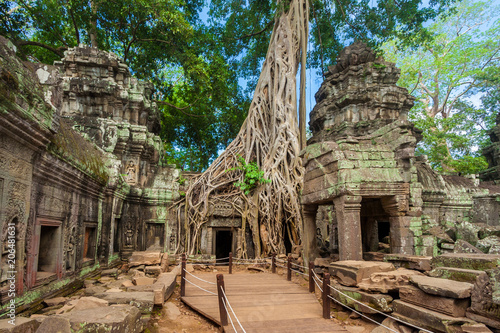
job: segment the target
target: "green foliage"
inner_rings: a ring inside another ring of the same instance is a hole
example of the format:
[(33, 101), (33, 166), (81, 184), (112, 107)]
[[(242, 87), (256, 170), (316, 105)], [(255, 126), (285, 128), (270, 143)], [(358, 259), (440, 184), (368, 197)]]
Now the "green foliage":
[[(428, 31), (433, 34), (433, 39), (416, 48), (409, 49), (399, 48), (395, 41), (384, 45), (387, 60), (396, 62), (402, 71), (398, 84), (409, 89), (416, 98), (416, 102), (409, 116), (423, 132), (423, 139), (418, 148), (418, 153), (428, 155), (431, 165), (437, 170), (447, 172), (476, 173), (487, 167), (480, 155), (482, 147), (489, 143), (487, 132), (493, 125), (497, 110), (498, 96), (495, 72), (499, 65), (497, 55), (500, 50), (500, 32), (499, 9), (485, 2), (465, 0), (461, 2), (453, 13), (441, 17), (429, 27)], [(477, 92), (483, 92), (482, 104), (477, 102)]]
[(186, 178), (185, 178), (181, 175), (180, 175), (177, 181), (181, 186), (184, 185), (187, 180)]
[(234, 183), (234, 186), (238, 187), (246, 195), (247, 195), (260, 184), (270, 183), (272, 180), (264, 178), (264, 171), (260, 170), (256, 162), (252, 162), (246, 163), (244, 158), (240, 157), (238, 160), (240, 164), (238, 167), (229, 170), (239, 170), (244, 173), (244, 177), (243, 181)]

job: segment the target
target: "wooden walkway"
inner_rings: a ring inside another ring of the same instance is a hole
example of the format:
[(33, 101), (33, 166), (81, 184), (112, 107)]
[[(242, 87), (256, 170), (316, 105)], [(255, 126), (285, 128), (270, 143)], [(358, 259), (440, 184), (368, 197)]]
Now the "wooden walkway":
[[(287, 281), (285, 277), (268, 273), (241, 273), (236, 274), (224, 274), (225, 293), (236, 315), (247, 333), (256, 332), (349, 332), (332, 321), (322, 318), (322, 308), (314, 294), (309, 293), (307, 289), (292, 282)], [(183, 302), (206, 317), (220, 325), (220, 318), (218, 300), (217, 296), (208, 293), (189, 283), (186, 283), (186, 295), (181, 298)], [(216, 285), (210, 284), (199, 280), (187, 274), (186, 279), (211, 292), (217, 293)], [(207, 281), (216, 282), (216, 275), (212, 273), (196, 273), (197, 276)], [(230, 310), (229, 311), (237, 332), (243, 332), (240, 328)], [(223, 327), (225, 332), (235, 332), (230, 323)]]

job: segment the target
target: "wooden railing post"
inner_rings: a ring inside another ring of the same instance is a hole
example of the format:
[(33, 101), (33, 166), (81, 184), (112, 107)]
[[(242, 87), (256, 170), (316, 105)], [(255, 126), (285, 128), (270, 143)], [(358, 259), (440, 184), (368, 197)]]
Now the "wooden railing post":
[(272, 273), (276, 273), (276, 253), (272, 253), (272, 257), (271, 270)]
[(229, 254), (229, 274), (232, 274), (232, 267), (233, 255), (231, 251)]
[(186, 259), (186, 255), (184, 252), (181, 256), (181, 288), (180, 293), (181, 297), (185, 296), (185, 285)]
[(322, 294), (323, 308), (323, 318), (328, 319), (330, 319), (330, 298), (328, 297), (330, 294), (330, 275), (329, 273), (325, 273), (323, 277), (323, 287), (322, 285), (323, 290)]
[(309, 270), (308, 274), (309, 286), (309, 292), (315, 293), (315, 287), (314, 276), (313, 272), (315, 265), (314, 267), (314, 262), (309, 262)]
[(287, 267), (287, 280), (290, 281), (291, 281), (291, 264), (292, 258), (289, 254), (288, 258)]
[(227, 315), (228, 315), (223, 303), (224, 295), (222, 291), (223, 290), (225, 291), (224, 283), (223, 274), (216, 274), (217, 284), (218, 298), (221, 326), (225, 326), (228, 325), (228, 319)]

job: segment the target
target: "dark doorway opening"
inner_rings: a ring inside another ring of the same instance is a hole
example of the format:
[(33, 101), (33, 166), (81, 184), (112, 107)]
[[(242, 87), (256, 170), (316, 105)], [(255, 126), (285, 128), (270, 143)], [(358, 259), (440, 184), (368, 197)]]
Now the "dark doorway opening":
[[(229, 254), (232, 250), (232, 241), (233, 237), (232, 232), (231, 230), (217, 230), (215, 240), (216, 238), (215, 247), (215, 251), (216, 259), (226, 258), (229, 257)], [(228, 262), (228, 260), (223, 260), (219, 262)]]
[(50, 226), (42, 225), (40, 229), (40, 238), (38, 258), (37, 272), (36, 279), (43, 279), (56, 274), (58, 269), (60, 248), (60, 227), (56, 226)]
[(290, 239), (289, 226), (286, 224), (283, 225), (284, 231), (284, 242), (285, 250), (286, 254), (292, 253), (292, 243)]
[(380, 198), (368, 198), (362, 197), (360, 216), (363, 252), (388, 252), (389, 250), (384, 242), (384, 237), (389, 236), (390, 227), (388, 222), (389, 217), (382, 205), (382, 202)]
[(386, 243), (388, 243), (388, 241), (390, 233), (390, 222), (386, 221), (378, 221), (378, 238), (379, 242)]

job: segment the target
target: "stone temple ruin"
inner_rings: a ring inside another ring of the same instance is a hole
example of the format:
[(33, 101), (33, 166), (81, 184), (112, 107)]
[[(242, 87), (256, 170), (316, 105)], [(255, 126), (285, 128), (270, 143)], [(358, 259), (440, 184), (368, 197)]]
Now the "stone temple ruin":
[[(83, 285), (86, 278), (102, 274), (117, 274), (112, 270), (130, 257), (129, 265), (141, 267), (159, 278), (147, 291), (159, 291), (136, 310), (128, 309), (123, 320), (140, 330), (137, 320), (170, 294), (176, 275), (161, 278), (167, 256), (141, 255), (133, 252), (142, 251), (178, 254), (182, 228), (167, 208), (181, 196), (180, 170), (162, 162), (163, 148), (158, 133), (160, 128), (158, 111), (152, 99), (152, 85), (133, 78), (127, 66), (113, 54), (84, 46), (69, 49), (62, 60), (51, 66), (24, 62), (17, 58), (13, 44), (0, 36), (0, 218), (2, 255), (0, 270), (0, 316), (6, 318), (9, 312), (10, 291), (15, 288), (17, 312), (35, 313), (46, 299), (69, 294)], [(331, 67), (316, 97), (317, 103), (309, 118), (313, 135), (301, 155), (306, 172), (302, 194), (303, 220), (302, 244), (304, 260), (328, 271), (339, 281), (338, 289), (352, 294), (370, 306), (411, 321), (415, 313), (429, 321), (430, 330), (452, 332), (449, 319), (428, 315), (421, 307), (452, 317), (484, 324), (493, 330), (500, 331), (500, 185), (499, 125), (491, 131), (493, 145), (484, 151), (491, 168), (477, 178), (441, 175), (431, 169), (424, 156), (414, 156), (420, 133), (406, 117), (414, 101), (406, 89), (396, 86), (400, 71), (391, 63), (379, 58), (361, 42), (342, 50), (336, 65)], [(202, 236), (202, 254), (222, 257), (237, 247), (241, 216), (222, 205), (215, 208)], [(436, 287), (432, 278), (445, 278), (468, 284), (465, 292), (450, 293)], [(120, 302), (96, 288), (92, 294), (109, 302)], [(128, 292), (145, 291), (134, 284)], [(13, 288), (11, 276), (13, 269), (17, 273)]]

